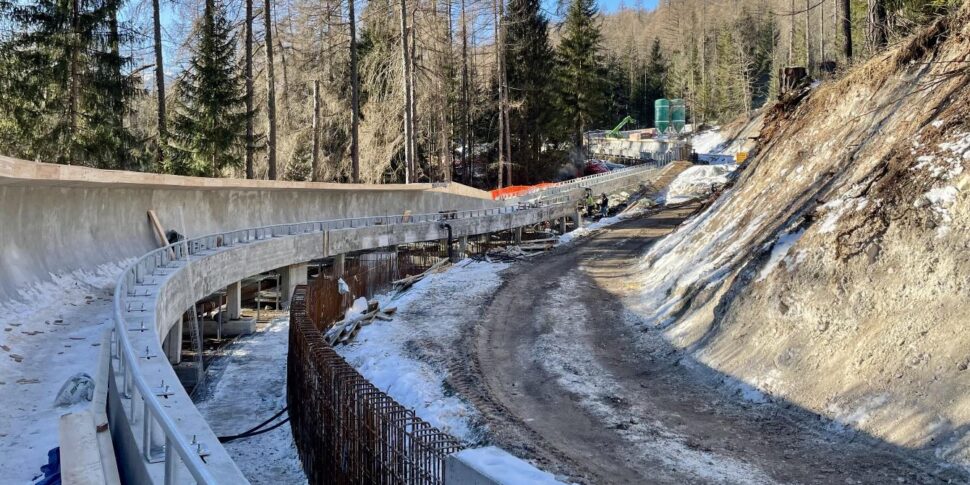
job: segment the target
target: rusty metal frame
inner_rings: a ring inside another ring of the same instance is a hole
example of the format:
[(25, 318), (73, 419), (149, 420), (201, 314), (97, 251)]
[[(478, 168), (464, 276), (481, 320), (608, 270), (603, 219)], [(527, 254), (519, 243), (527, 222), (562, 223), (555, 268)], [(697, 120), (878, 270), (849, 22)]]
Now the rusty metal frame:
[(287, 385), (289, 412), (296, 445), (310, 483), (395, 485), (400, 484), (443, 485), (445, 457), (464, 448), (459, 441), (425, 422), (368, 381), (326, 343), (320, 330), (308, 315), (307, 286), (298, 286), (292, 297)]

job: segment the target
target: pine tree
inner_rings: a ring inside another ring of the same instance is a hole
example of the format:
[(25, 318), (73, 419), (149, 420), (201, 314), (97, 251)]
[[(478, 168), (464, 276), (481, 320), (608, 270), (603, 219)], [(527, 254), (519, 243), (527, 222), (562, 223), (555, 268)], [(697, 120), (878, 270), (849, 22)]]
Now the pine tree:
[(130, 35), (123, 34), (117, 17), (121, 2), (117, 0), (107, 0), (104, 6), (109, 9), (108, 18), (107, 46), (92, 53), (93, 67), (89, 87), (91, 93), (83, 98), (82, 109), (83, 125), (89, 128), (80, 133), (81, 143), (85, 148), (87, 159), (98, 161), (99, 168), (126, 169), (140, 168), (132, 153), (137, 141), (125, 125), (125, 118), (129, 111), (127, 103), (134, 94), (134, 86), (130, 77), (123, 75), (123, 69), (131, 60), (120, 55), (120, 44), (130, 40)]
[(597, 9), (594, 0), (571, 0), (562, 28), (562, 39), (558, 48), (561, 108), (564, 120), (573, 138), (573, 143), (578, 150), (583, 148), (583, 133), (604, 106), (604, 78), (605, 70), (602, 56), (600, 52), (601, 36), (597, 19)]
[(204, 14), (199, 30), (199, 40), (193, 51), (193, 55), (177, 86), (179, 94), (170, 143), (172, 154), (166, 161), (166, 172), (184, 175), (207, 175), (218, 176), (224, 168), (241, 166), (240, 141), (244, 139), (246, 115), (245, 98), (240, 77), (236, 67), (236, 41), (222, 4), (214, 0), (206, 0)]
[(641, 121), (644, 125), (653, 126), (655, 118), (654, 111), (655, 101), (665, 97), (664, 85), (666, 84), (668, 67), (664, 57), (659, 38), (655, 38), (651, 48), (650, 57), (646, 67), (641, 91), (637, 93), (636, 98), (641, 107)]
[(548, 41), (548, 21), (540, 12), (541, 5), (539, 0), (510, 0), (507, 5), (506, 20), (507, 29), (505, 46), (510, 105), (514, 107), (510, 115), (510, 126), (512, 158), (523, 169), (526, 180), (532, 181), (549, 176), (549, 170), (554, 169), (541, 162), (540, 153), (544, 141), (549, 136), (552, 114), (551, 105), (554, 80), (554, 52)]
[(123, 41), (116, 18), (122, 0), (68, 1), (40, 0), (32, 3), (7, 2), (1, 5), (0, 14), (15, 27), (17, 33), (0, 43), (0, 124), (0, 151), (17, 156), (51, 162), (87, 165), (106, 168), (126, 167), (128, 163), (131, 136), (125, 127), (123, 115), (126, 102), (133, 92), (130, 78), (121, 74), (130, 59), (120, 55), (118, 45)]

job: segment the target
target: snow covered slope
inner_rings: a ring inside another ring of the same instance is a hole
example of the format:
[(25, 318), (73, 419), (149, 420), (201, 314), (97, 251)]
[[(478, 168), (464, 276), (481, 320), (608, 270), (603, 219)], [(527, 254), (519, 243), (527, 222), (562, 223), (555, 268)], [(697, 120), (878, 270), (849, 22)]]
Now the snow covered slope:
[(647, 325), (662, 326), (669, 340), (704, 364), (760, 390), (770, 398), (785, 401), (828, 417), (836, 429), (873, 434), (891, 445), (914, 448), (960, 466), (970, 465), (970, 334), (966, 326), (970, 312), (970, 170), (970, 71), (970, 3), (958, 12), (838, 80), (817, 86), (803, 99), (793, 99), (767, 110), (759, 152), (745, 166), (737, 185), (704, 211), (650, 250), (640, 263), (642, 294), (632, 304)]

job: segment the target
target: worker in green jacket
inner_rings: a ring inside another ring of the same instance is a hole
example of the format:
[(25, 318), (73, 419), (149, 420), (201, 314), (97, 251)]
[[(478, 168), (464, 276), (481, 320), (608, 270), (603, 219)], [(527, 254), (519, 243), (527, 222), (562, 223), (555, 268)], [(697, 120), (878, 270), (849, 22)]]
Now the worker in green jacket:
[(597, 204), (591, 189), (587, 188), (586, 191), (585, 203), (587, 216), (592, 218), (596, 213)]

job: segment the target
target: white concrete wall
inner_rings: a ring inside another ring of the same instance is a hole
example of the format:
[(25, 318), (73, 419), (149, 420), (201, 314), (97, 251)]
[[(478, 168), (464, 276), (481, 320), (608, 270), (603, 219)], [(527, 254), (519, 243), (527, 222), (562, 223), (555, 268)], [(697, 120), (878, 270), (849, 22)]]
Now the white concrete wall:
[(155, 210), (162, 225), (191, 237), (222, 231), (277, 224), (349, 217), (400, 214), (407, 210), (415, 214), (450, 209), (474, 209), (498, 206), (486, 192), (454, 184), (444, 187), (434, 187), (429, 184), (395, 185), (362, 185), (301, 183), (197, 178), (99, 170), (22, 161), (0, 156), (0, 275), (0, 302), (20, 296), (20, 290), (33, 283), (49, 279), (51, 274), (60, 274), (136, 257), (158, 246), (146, 215), (149, 209)]

